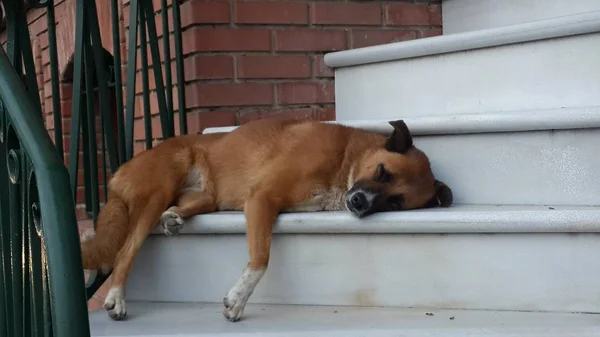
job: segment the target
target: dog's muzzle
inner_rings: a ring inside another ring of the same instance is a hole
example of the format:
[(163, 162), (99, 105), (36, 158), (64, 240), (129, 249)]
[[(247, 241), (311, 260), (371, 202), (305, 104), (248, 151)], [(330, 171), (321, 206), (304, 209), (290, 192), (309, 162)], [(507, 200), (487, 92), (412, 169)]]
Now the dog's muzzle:
[(360, 218), (375, 212), (375, 204), (379, 194), (373, 191), (366, 190), (358, 188), (352, 188), (346, 195), (346, 206), (350, 212)]

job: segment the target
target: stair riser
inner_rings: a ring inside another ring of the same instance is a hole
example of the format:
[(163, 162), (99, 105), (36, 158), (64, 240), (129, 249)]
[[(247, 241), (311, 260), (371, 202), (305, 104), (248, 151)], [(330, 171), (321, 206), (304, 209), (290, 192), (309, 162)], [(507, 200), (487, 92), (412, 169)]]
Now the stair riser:
[(456, 204), (513, 204), (556, 205), (600, 205), (600, 159), (597, 148), (600, 137), (600, 129), (571, 130), (453, 135), (425, 136), (415, 137), (415, 142), (430, 158), (434, 172), (438, 178), (450, 185), (454, 192)]
[(596, 62), (600, 51), (600, 33), (582, 35), (452, 53), (336, 69), (336, 120), (396, 119), (400, 116), (422, 116), (501, 111), (547, 109), (563, 107), (590, 106), (600, 106), (600, 80), (600, 63)]
[[(600, 236), (593, 234), (498, 234), (426, 235), (326, 235), (322, 234), (308, 235), (283, 234), (274, 236), (270, 268), (250, 300), (254, 303), (337, 305), (459, 308), (474, 309), (575, 311), (600, 312), (600, 292), (597, 287), (600, 276)], [(175, 238), (153, 235), (148, 240), (137, 258), (128, 283), (127, 296), (130, 300), (201, 302), (219, 302), (241, 274), (247, 262), (247, 249), (244, 235), (183, 235)]]
[(493, 28), (510, 25), (535, 21), (600, 10), (600, 3), (595, 0), (557, 1), (538, 0), (516, 1), (494, 0), (483, 1), (477, 0), (444, 0), (442, 3), (444, 35), (476, 30)]

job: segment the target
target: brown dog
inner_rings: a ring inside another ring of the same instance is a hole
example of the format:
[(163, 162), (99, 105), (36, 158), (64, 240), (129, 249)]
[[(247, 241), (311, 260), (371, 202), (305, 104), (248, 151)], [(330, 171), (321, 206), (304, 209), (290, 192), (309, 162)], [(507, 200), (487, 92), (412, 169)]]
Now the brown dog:
[(406, 210), (440, 205), (446, 207), (452, 203), (452, 191), (434, 178), (427, 156), (415, 147), (408, 129), (403, 121), (390, 122), (395, 129), (390, 137), (340, 125), (314, 122), (280, 121), (257, 121), (240, 127), (230, 133), (178, 136), (138, 155), (121, 167), (111, 180), (108, 189), (108, 201), (99, 214), (95, 237), (82, 243), (81, 249), (84, 269), (105, 270), (113, 268), (111, 288), (105, 300), (104, 308), (112, 319), (120, 319), (126, 316), (124, 285), (134, 258), (148, 234), (160, 223), (167, 235), (178, 233), (184, 219), (194, 215), (222, 210), (244, 210), (247, 222), (247, 238), (250, 260), (242, 276), (223, 299), (225, 317), (231, 321), (239, 321), (250, 296), (265, 272), (269, 262), (272, 228), (280, 212), (295, 211), (349, 210), (360, 218), (378, 211)]

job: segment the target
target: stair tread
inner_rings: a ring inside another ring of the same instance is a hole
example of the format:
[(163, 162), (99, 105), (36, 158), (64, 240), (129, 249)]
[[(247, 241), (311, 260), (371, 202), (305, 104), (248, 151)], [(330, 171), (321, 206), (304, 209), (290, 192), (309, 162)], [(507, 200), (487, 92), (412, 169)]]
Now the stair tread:
[[(160, 336), (235, 336), (239, 335), (284, 336), (405, 336), (491, 336), (600, 336), (599, 315), (587, 314), (493, 311), (426, 309), (428, 308), (371, 308), (349, 307), (250, 304), (246, 307), (243, 319), (236, 323), (227, 322), (221, 314), (222, 305), (209, 303), (128, 302), (128, 320), (117, 322), (110, 320), (102, 310), (90, 313), (90, 324), (93, 337)], [(425, 315), (433, 312), (433, 316)]]
[(598, 20), (600, 16), (600, 10), (562, 16), (558, 17), (491, 28), (433, 37), (422, 39), (391, 43), (329, 53), (325, 55), (325, 64), (329, 67), (335, 68), (346, 67), (397, 60), (408, 59), (464, 51), (521, 43), (598, 32), (600, 28), (600, 24)]
[[(497, 205), (455, 205), (448, 208), (436, 208), (397, 212), (387, 212), (375, 214), (360, 220), (348, 212), (337, 211), (284, 213), (280, 215), (274, 229), (274, 233), (300, 233), (305, 234), (316, 233), (441, 233), (553, 233), (600, 232), (600, 206), (571, 206)], [(245, 219), (242, 212), (217, 212), (190, 217), (181, 231), (181, 234), (245, 234)], [(163, 232), (158, 228), (153, 232), (159, 234)]]
[[(600, 106), (579, 106), (577, 107), (563, 107), (552, 109), (541, 109), (506, 111), (482, 111), (475, 113), (461, 113), (438, 115), (430, 115), (408, 116), (403, 117), (413, 136), (450, 135), (462, 134), (533, 131), (546, 130), (563, 130), (584, 129), (600, 127)], [(393, 130), (388, 119), (370, 119), (326, 121), (322, 123), (340, 124), (374, 132), (390, 134)], [(240, 126), (209, 127), (203, 130), (204, 134), (231, 132)]]

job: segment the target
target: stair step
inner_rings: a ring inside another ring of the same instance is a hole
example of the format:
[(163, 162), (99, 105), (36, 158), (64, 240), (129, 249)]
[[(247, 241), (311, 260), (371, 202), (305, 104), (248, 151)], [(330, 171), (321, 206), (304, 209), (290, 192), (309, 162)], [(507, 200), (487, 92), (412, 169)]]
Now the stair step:
[[(536, 110), (516, 111), (484, 112), (465, 114), (397, 117), (402, 119), (409, 125), (412, 136), (437, 135), (514, 132), (558, 130), (600, 128), (600, 106), (593, 106), (589, 107), (578, 107)], [(371, 119), (369, 120), (345, 120), (329, 121), (324, 123), (340, 124), (370, 131), (389, 134), (393, 131), (387, 119)], [(214, 127), (203, 129), (204, 134), (226, 132), (231, 132), (240, 126), (227, 126), (225, 127)]]
[(279, 337), (322, 336), (338, 337), (371, 336), (375, 337), (400, 336), (487, 336), (538, 336), (549, 337), (600, 336), (600, 327), (597, 315), (584, 314), (448, 310), (418, 308), (404, 309), (316, 306), (265, 305), (248, 305), (242, 320), (236, 323), (227, 322), (221, 314), (222, 308), (221, 304), (192, 303), (128, 302), (128, 321), (112, 322), (102, 310), (90, 314), (91, 332), (93, 337), (112, 337), (145, 336), (149, 337), (198, 336), (275, 336)]
[(600, 3), (595, 0), (559, 1), (536, 0), (514, 1), (493, 0), (489, 1), (471, 0), (442, 0), (443, 30), (444, 34), (450, 34), (498, 27), (515, 24), (535, 21), (600, 10)]
[[(467, 309), (600, 312), (598, 293), (600, 242), (600, 207), (456, 205), (447, 209), (434, 209), (376, 214), (361, 220), (343, 212), (297, 213), (282, 214), (275, 226), (269, 269), (250, 299), (251, 303), (277, 304), (460, 308)], [(248, 260), (243, 213), (224, 212), (197, 216), (188, 220), (180, 236), (150, 235), (136, 259), (127, 286), (128, 300), (188, 302), (219, 302), (240, 275)]]
[[(340, 211), (318, 212), (304, 212), (284, 213), (280, 215), (273, 231), (277, 234), (348, 234), (352, 233), (365, 234), (417, 234), (480, 233), (600, 233), (600, 206), (566, 206), (478, 205), (456, 205), (448, 208), (421, 209), (401, 212), (382, 212), (360, 219), (347, 212)], [(246, 233), (244, 212), (216, 212), (190, 217), (179, 234), (242, 234)], [(162, 231), (157, 227), (153, 233), (162, 236)]]
[[(459, 204), (513, 204), (530, 205), (549, 204), (572, 205), (600, 205), (600, 158), (597, 154), (597, 141), (600, 137), (600, 105), (596, 107), (562, 108), (556, 109), (495, 112), (472, 114), (461, 114), (430, 116), (388, 116), (392, 119), (403, 118), (414, 135), (414, 143), (428, 155), (437, 178), (445, 182), (453, 189), (455, 202)], [(370, 120), (338, 121), (338, 123), (384, 133), (392, 131), (388, 121), (380, 117)], [(214, 128), (204, 132), (229, 132), (231, 128), (222, 129)]]
[(600, 75), (600, 65), (595, 61), (600, 43), (600, 11), (586, 13), (477, 31), (454, 34), (331, 53), (325, 56), (325, 61), (328, 66), (335, 68), (336, 86), (336, 120), (393, 119), (412, 116), (440, 115), (561, 108), (566, 107), (600, 106), (600, 97), (596, 94), (600, 89), (600, 83), (596, 80)]

